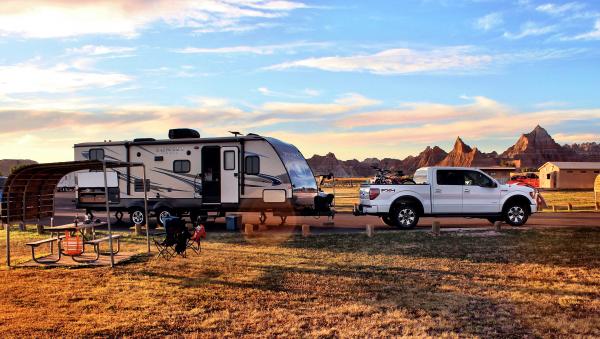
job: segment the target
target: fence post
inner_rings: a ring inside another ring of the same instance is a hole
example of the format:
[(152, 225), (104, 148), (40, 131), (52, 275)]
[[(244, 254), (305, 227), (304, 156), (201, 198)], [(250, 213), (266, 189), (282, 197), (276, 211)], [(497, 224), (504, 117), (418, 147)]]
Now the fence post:
[(573, 209), (573, 207), (571, 203), (568, 203), (567, 208), (568, 211), (572, 211)]
[(302, 227), (302, 233), (303, 237), (308, 237), (310, 234), (310, 226), (307, 224), (303, 224)]
[(246, 235), (252, 235), (254, 230), (254, 225), (252, 224), (245, 224), (244, 227), (244, 231)]
[(142, 234), (142, 229), (141, 224), (137, 224), (137, 223), (134, 225), (135, 229), (135, 234), (136, 236), (140, 236), (144, 234)]
[(373, 238), (374, 232), (374, 226), (370, 224), (367, 224), (366, 227), (366, 232), (367, 236), (371, 238), (372, 236)]
[(556, 212), (556, 205), (552, 205), (552, 211), (555, 212)]
[(438, 236), (440, 235), (440, 222), (438, 221), (433, 221), (432, 224), (432, 234)]

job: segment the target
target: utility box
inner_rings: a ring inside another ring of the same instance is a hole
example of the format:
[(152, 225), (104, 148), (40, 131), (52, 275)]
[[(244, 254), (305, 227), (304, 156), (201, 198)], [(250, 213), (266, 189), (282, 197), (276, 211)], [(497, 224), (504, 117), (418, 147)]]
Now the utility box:
[(228, 215), (226, 218), (226, 229), (229, 231), (236, 231), (241, 229), (242, 221), (242, 215), (236, 214), (231, 214), (233, 215)]

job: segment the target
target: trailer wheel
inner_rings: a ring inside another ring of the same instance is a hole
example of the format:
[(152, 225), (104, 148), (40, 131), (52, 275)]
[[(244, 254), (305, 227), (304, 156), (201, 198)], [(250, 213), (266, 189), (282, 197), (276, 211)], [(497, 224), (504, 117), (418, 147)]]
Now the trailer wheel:
[(382, 216), (381, 218), (384, 223), (389, 226), (396, 227), (397, 227), (397, 224), (394, 219), (389, 216)]
[(169, 217), (174, 216), (174, 214), (171, 209), (163, 207), (164, 208), (159, 208), (156, 212), (157, 223), (162, 227), (164, 227), (164, 219)]
[(401, 229), (411, 229), (415, 227), (418, 223), (419, 219), (419, 213), (418, 209), (415, 205), (408, 202), (402, 202), (397, 204), (390, 213), (390, 218), (395, 220), (397, 227)]
[(142, 225), (146, 224), (146, 216), (144, 211), (142, 208), (136, 207), (137, 208), (132, 208), (129, 212), (129, 216), (130, 220), (133, 224), (137, 224)]

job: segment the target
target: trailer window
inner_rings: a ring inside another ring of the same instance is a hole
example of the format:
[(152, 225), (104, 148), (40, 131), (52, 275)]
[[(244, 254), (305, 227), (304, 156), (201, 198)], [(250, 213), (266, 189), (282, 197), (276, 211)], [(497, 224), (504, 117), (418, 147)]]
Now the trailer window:
[(173, 163), (173, 172), (176, 173), (189, 173), (191, 169), (191, 162), (188, 160), (175, 160)]
[(90, 149), (89, 152), (89, 160), (100, 160), (100, 161), (104, 160), (105, 155), (103, 149)]
[(256, 175), (260, 173), (260, 158), (257, 156), (247, 156), (245, 159), (245, 173), (251, 175)]
[(235, 152), (233, 151), (225, 151), (224, 154), (224, 169), (227, 170), (235, 170)]

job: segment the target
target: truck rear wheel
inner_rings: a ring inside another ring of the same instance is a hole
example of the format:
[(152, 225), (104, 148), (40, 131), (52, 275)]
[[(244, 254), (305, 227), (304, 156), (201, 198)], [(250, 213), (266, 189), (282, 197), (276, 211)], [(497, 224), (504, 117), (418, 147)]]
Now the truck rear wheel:
[(390, 214), (390, 218), (395, 221), (397, 227), (401, 229), (410, 229), (414, 228), (418, 224), (419, 218), (419, 212), (417, 208), (414, 204), (408, 203), (400, 203), (394, 207)]

